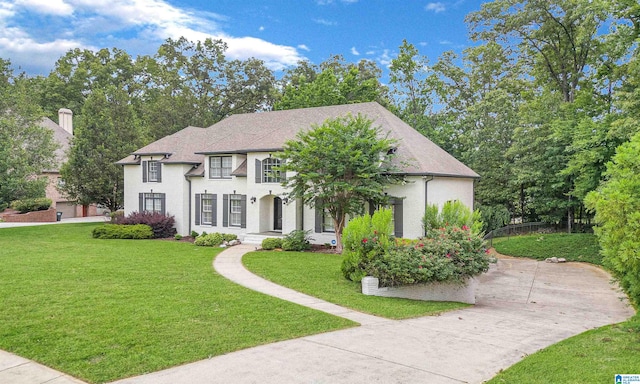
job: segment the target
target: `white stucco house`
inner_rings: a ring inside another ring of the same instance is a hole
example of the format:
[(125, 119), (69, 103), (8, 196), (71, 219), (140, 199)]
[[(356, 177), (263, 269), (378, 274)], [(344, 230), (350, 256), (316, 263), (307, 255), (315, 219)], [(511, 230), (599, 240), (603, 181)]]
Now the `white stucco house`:
[(288, 233), (295, 229), (310, 230), (315, 243), (331, 243), (335, 238), (330, 217), (297, 201), (288, 201), (278, 175), (270, 170), (280, 163), (273, 155), (282, 150), (285, 142), (296, 137), (297, 132), (322, 124), (326, 119), (362, 114), (398, 141), (397, 159), (403, 163), (402, 172), (406, 177), (407, 183), (390, 186), (386, 192), (391, 198), (396, 236), (416, 239), (424, 234), (421, 222), (427, 204), (441, 205), (450, 200), (458, 200), (473, 208), (474, 181), (480, 176), (376, 102), (365, 103), (258, 113), (233, 115), (207, 128), (189, 127), (141, 148), (118, 162), (124, 167), (125, 214), (137, 211), (157, 211), (175, 216), (177, 233), (187, 235), (192, 231), (234, 233), (247, 242), (260, 240), (259, 234)]

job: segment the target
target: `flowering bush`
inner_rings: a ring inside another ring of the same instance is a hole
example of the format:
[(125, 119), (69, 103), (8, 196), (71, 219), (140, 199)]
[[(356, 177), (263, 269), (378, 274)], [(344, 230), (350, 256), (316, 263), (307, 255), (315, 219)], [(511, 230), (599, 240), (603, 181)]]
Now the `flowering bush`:
[(352, 219), (344, 230), (342, 239), (343, 243), (343, 261), (341, 267), (344, 276), (348, 279), (354, 281), (360, 281), (366, 275), (365, 270), (365, 265), (377, 255), (385, 252), (391, 243), (392, 224), (392, 213), (390, 209), (382, 209), (375, 212), (372, 216), (366, 215)]
[[(461, 228), (456, 226), (446, 226), (441, 228), (429, 230), (426, 238), (418, 240), (396, 239), (381, 242), (378, 236), (361, 238), (358, 254), (363, 256), (350, 276), (361, 277), (368, 275), (377, 277), (381, 286), (385, 287), (442, 281), (463, 282), (466, 278), (474, 276), (487, 271), (491, 260), (487, 255), (484, 241), (478, 234), (474, 234), (470, 228), (465, 225)], [(346, 258), (343, 262), (343, 272), (345, 262)]]

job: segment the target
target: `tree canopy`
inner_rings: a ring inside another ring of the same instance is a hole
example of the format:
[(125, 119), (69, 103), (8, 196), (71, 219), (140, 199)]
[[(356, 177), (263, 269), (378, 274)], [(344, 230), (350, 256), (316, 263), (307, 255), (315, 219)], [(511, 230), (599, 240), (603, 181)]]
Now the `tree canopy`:
[(381, 203), (385, 200), (384, 187), (397, 181), (401, 177), (394, 173), (396, 167), (392, 161), (394, 157), (392, 149), (395, 144), (379, 127), (373, 127), (372, 122), (363, 116), (359, 115), (326, 120), (321, 126), (313, 126), (309, 131), (301, 131), (295, 140), (290, 140), (285, 143), (282, 157), (285, 161), (280, 170), (294, 173), (282, 184), (289, 188), (288, 196), (293, 199), (300, 199), (305, 204), (322, 212), (328, 212), (334, 222), (338, 250), (342, 249), (341, 235), (346, 223), (347, 217), (363, 213), (366, 204), (370, 202)]
[(57, 147), (53, 139), (52, 131), (41, 126), (41, 120), (44, 115), (33, 95), (28, 79), (21, 75), (16, 77), (10, 67), (10, 62), (0, 59), (0, 210), (4, 210), (12, 201), (27, 198), (44, 197), (47, 178), (41, 176), (43, 171), (53, 169), (55, 165), (55, 151)]

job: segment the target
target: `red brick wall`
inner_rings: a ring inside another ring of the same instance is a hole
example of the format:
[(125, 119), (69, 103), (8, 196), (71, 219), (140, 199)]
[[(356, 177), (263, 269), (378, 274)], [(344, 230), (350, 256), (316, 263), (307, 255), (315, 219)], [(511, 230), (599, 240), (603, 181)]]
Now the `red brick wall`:
[(39, 211), (22, 214), (15, 213), (11, 214), (6, 214), (2, 215), (2, 219), (6, 222), (56, 222), (56, 208), (50, 208), (45, 211)]

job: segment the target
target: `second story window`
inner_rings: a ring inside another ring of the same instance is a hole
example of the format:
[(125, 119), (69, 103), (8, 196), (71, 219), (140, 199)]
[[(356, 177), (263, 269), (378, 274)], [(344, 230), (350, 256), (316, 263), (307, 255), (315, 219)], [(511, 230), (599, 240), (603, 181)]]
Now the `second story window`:
[(143, 182), (161, 182), (161, 163), (156, 160), (151, 160), (147, 161), (142, 161), (142, 174)]
[(210, 156), (209, 178), (231, 178), (232, 166), (232, 156)]
[(151, 182), (157, 182), (158, 180), (158, 170), (160, 166), (158, 162), (159, 161), (149, 161), (148, 164), (148, 181)]
[(280, 160), (275, 158), (267, 158), (262, 161), (262, 182), (267, 183), (278, 183), (282, 181), (280, 171), (281, 170), (277, 169), (281, 164)]

